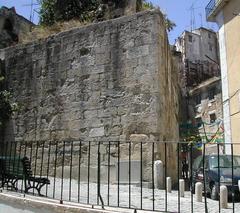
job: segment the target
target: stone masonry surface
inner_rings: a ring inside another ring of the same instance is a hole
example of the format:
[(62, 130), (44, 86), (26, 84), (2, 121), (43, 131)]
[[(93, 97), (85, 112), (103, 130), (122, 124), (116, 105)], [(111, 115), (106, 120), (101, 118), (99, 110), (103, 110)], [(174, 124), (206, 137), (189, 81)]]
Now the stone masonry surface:
[(5, 70), (8, 87), (13, 94), (13, 99), (20, 105), (20, 110), (9, 123), (5, 136), (6, 140), (54, 140), (79, 139), (90, 140), (94, 139), (111, 140), (129, 140), (131, 134), (146, 134), (150, 140), (171, 140), (178, 139), (178, 133), (177, 117), (178, 109), (177, 72), (172, 62), (162, 15), (158, 10), (139, 13), (132, 16), (128, 16), (63, 32), (48, 38), (24, 45), (18, 45), (14, 47), (5, 49), (1, 53), (1, 59), (5, 60)]
[[(6, 75), (8, 89), (13, 93), (13, 101), (18, 103), (20, 109), (6, 127), (5, 136), (5, 141), (61, 141), (65, 140), (100, 141), (130, 141), (134, 142), (165, 141), (178, 141), (178, 71), (173, 62), (169, 46), (163, 17), (159, 10), (153, 10), (140, 13), (86, 26), (57, 34), (48, 38), (23, 45), (19, 45), (1, 50), (0, 55)], [(156, 161), (164, 158), (164, 145), (159, 144), (154, 151)], [(168, 160), (176, 158), (176, 145), (168, 145)], [(176, 177), (176, 161), (171, 160), (168, 165), (171, 170), (172, 178)], [(136, 153), (132, 153), (132, 160), (135, 160), (134, 155), (140, 156)], [(145, 175), (151, 175), (146, 168)], [(143, 156), (149, 157), (148, 150)], [(134, 151), (140, 151), (137, 146)], [(96, 156), (96, 151), (90, 154)], [(78, 165), (74, 160), (73, 165)]]

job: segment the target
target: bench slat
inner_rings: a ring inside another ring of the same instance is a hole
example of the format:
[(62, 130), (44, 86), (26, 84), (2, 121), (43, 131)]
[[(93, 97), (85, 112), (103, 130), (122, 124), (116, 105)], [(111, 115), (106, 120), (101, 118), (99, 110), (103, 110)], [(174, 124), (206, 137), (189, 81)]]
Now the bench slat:
[[(25, 186), (25, 190), (26, 194), (29, 190), (29, 189), (33, 188), (37, 189), (39, 195), (41, 195), (40, 192), (41, 188), (46, 184), (50, 184), (50, 180), (46, 178), (42, 177), (37, 177), (33, 176), (33, 173), (31, 168), (31, 164), (30, 160), (26, 157), (21, 158), (17, 157), (17, 158), (5, 156), (0, 156), (0, 177), (3, 179), (2, 184), (12, 184), (12, 187), (17, 190), (17, 188), (14, 184), (20, 179), (24, 180)], [(38, 183), (36, 187), (35, 185), (36, 181)], [(33, 183), (32, 185), (30, 182), (31, 180)]]

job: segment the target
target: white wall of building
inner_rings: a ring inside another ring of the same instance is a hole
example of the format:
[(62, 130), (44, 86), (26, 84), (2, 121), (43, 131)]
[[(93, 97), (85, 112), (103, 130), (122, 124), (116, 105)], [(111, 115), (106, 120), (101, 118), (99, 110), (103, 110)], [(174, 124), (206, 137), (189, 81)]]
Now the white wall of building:
[[(225, 40), (224, 18), (224, 16), (222, 10), (218, 15), (217, 14), (216, 20), (219, 26), (219, 41), (220, 55), (221, 69), (222, 89), (223, 107), (224, 127), (224, 131), (225, 143), (230, 143), (232, 142), (231, 135), (231, 131), (230, 112), (229, 93), (228, 74), (227, 76), (228, 71), (227, 62), (227, 58)], [(230, 154), (231, 152), (231, 148), (230, 146), (226, 146), (226, 153)]]

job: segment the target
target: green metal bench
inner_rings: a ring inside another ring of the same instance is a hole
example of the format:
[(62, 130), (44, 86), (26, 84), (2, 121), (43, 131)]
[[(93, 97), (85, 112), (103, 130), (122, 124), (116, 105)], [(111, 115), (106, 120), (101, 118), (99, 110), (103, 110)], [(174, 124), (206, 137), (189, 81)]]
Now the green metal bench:
[(1, 183), (2, 187), (6, 185), (6, 186), (11, 188), (17, 191), (18, 190), (17, 185), (18, 180), (23, 180), (24, 184), (24, 193), (28, 193), (30, 189), (36, 189), (39, 195), (41, 195), (41, 190), (44, 185), (49, 184), (50, 184), (50, 180), (46, 178), (42, 177), (38, 177), (34, 175), (31, 168), (31, 164), (30, 160), (26, 157), (21, 158), (17, 157), (15, 157), (17, 158), (1, 156), (3, 157), (0, 157), (0, 171)]

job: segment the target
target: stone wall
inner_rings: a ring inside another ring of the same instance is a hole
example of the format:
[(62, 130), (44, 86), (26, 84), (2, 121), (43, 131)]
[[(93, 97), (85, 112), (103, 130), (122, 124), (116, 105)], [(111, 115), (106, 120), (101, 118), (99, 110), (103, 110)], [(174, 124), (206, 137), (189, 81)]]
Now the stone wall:
[[(6, 78), (9, 89), (13, 95), (13, 100), (19, 104), (20, 109), (9, 123), (5, 133), (5, 140), (43, 141), (54, 140), (78, 140), (127, 141), (131, 140), (140, 141), (178, 141), (178, 88), (177, 69), (173, 64), (162, 14), (157, 10), (138, 13), (134, 15), (119, 18), (60, 33), (49, 38), (24, 45), (20, 45), (3, 50), (0, 55), (5, 62)], [(176, 157), (176, 146), (172, 145), (167, 148), (169, 160)], [(160, 144), (155, 150), (155, 160), (163, 157), (164, 148)], [(177, 165), (170, 160), (169, 166), (175, 167)]]
[(140, 11), (142, 3), (141, 0), (126, 0), (116, 1), (102, 0), (96, 12), (96, 20), (98, 21), (107, 20), (120, 17), (126, 15), (131, 15), (136, 13), (136, 11)]
[(33, 23), (21, 16), (17, 14), (14, 7), (10, 8), (4, 7), (4, 6), (0, 8), (0, 49), (13, 45), (17, 43), (22, 40), (26, 33), (28, 33), (34, 25)]

